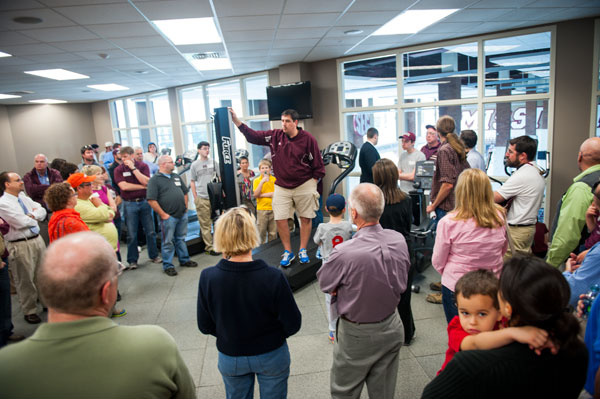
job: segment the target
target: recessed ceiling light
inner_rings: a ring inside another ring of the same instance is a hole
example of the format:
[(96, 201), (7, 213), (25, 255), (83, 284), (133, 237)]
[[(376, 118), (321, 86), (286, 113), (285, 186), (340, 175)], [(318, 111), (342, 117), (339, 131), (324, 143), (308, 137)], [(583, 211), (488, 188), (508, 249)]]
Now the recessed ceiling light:
[(85, 75), (84, 75), (73, 72), (63, 69), (46, 69), (48, 70), (25, 71), (25, 73), (29, 74), (43, 77), (56, 80), (65, 80), (86, 79), (90, 77)]
[(32, 100), (28, 101), (31, 103), (50, 104), (55, 104), (64, 103), (68, 102), (64, 100), (50, 99), (41, 99), (37, 100)]
[(362, 31), (364, 30), (357, 29), (354, 29), (350, 30), (344, 31), (344, 34), (347, 35), (358, 35), (364, 32)]
[(43, 22), (42, 18), (27, 16), (22, 16), (20, 17), (16, 17), (12, 19), (14, 22), (22, 24), (38, 24)]
[(218, 43), (223, 42), (221, 38), (212, 17), (205, 18), (194, 18), (182, 19), (160, 20), (152, 21), (155, 26), (175, 45), (201, 44), (206, 43)]
[(116, 84), (108, 84), (88, 85), (87, 87), (98, 90), (105, 91), (114, 91), (125, 90), (129, 90), (129, 88), (127, 87)]
[(383, 26), (373, 33), (373, 35), (387, 35), (410, 34), (418, 32), (459, 10), (460, 9), (433, 9), (429, 10), (409, 10), (400, 14), (385, 24)]
[(0, 51), (0, 57), (12, 57), (12, 55), (7, 53), (3, 52)]
[(16, 95), (4, 94), (0, 94), (0, 99), (6, 99), (17, 98), (21, 98), (21, 96)]

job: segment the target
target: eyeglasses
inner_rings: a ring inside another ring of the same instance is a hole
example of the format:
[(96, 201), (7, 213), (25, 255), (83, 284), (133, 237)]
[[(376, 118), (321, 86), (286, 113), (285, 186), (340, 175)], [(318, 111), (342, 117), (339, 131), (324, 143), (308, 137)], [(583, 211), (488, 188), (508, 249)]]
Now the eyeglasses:
[(90, 186), (93, 184), (90, 182), (86, 182), (79, 185), (82, 187), (85, 187)]

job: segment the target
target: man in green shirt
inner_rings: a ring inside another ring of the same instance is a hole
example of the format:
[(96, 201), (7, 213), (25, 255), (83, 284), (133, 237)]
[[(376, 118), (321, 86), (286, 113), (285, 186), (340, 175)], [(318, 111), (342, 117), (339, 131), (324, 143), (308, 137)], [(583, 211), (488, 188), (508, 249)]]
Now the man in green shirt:
[(40, 294), (48, 309), (48, 323), (42, 324), (30, 338), (20, 343), (9, 346), (0, 351), (0, 389), (2, 398), (90, 398), (195, 398), (195, 385), (172, 337), (163, 329), (157, 326), (120, 326), (111, 321), (108, 317), (116, 301), (119, 275), (123, 269), (107, 241), (97, 233), (82, 232), (65, 236), (51, 244), (37, 275), (37, 283)]
[(600, 180), (600, 137), (593, 137), (584, 141), (580, 148), (577, 161), (581, 173), (573, 179), (573, 183), (562, 197), (558, 213), (554, 220), (550, 246), (546, 261), (553, 266), (558, 267), (563, 264), (571, 252), (577, 251), (581, 238), (581, 234), (585, 226), (585, 214), (593, 199), (591, 187), (596, 181)]

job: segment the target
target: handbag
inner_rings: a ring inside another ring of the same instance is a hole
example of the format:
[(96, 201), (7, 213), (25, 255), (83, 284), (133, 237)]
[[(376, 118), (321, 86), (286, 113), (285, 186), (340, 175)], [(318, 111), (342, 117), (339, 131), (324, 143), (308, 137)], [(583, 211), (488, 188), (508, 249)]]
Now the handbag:
[(207, 191), (211, 207), (211, 219), (215, 219), (217, 215), (217, 211), (219, 211), (219, 215), (223, 209), (223, 199), (222, 184), (219, 180), (216, 171), (216, 164), (214, 164), (214, 172), (213, 177), (209, 183), (207, 183)]

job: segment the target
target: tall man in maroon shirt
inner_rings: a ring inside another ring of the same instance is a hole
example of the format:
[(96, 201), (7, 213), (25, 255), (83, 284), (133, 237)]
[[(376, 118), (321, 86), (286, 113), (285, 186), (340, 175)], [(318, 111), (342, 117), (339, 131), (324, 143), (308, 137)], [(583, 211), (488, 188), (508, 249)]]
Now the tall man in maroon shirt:
[(299, 117), (295, 110), (286, 110), (281, 114), (282, 129), (277, 129), (265, 131), (255, 131), (240, 121), (233, 109), (229, 108), (234, 123), (251, 144), (269, 146), (271, 151), (274, 174), (276, 178), (272, 205), (280, 239), (284, 247), (284, 251), (280, 265), (288, 268), (295, 256), (291, 250), (290, 235), (287, 219), (293, 217), (294, 209), (300, 221), (300, 249), (298, 253), (301, 263), (308, 263), (309, 259), (306, 249), (310, 236), (312, 224), (312, 219), (316, 216), (315, 212), (319, 207), (319, 195), (317, 191), (317, 183), (325, 174), (325, 170), (322, 157), (316, 140), (310, 133), (297, 126)]
[(330, 381), (332, 398), (359, 398), (365, 382), (370, 398), (390, 399), (394, 397), (399, 358), (399, 351), (404, 341), (404, 331), (401, 320), (396, 310), (403, 292), (407, 289), (407, 280), (410, 263), (407, 245), (403, 235), (395, 231), (382, 228), (379, 221), (385, 205), (382, 191), (372, 183), (361, 183), (353, 190), (349, 199), (350, 214), (358, 230), (353, 238), (336, 246), (318, 272), (317, 276), (321, 290), (336, 297), (337, 311), (340, 317), (337, 327)]

